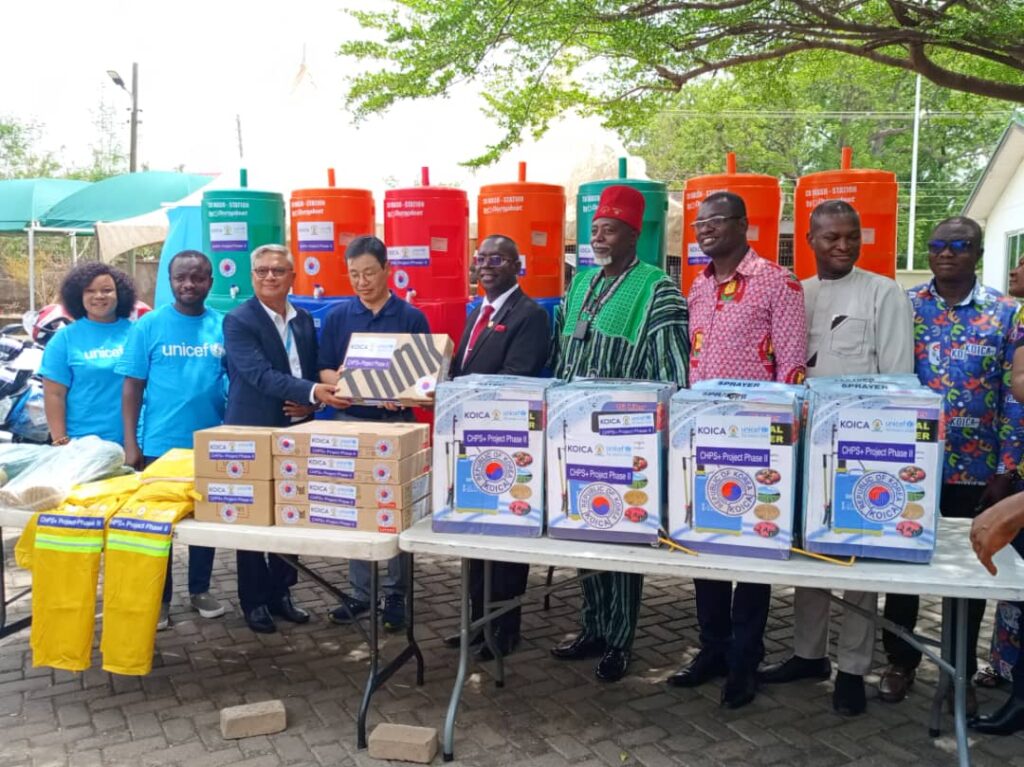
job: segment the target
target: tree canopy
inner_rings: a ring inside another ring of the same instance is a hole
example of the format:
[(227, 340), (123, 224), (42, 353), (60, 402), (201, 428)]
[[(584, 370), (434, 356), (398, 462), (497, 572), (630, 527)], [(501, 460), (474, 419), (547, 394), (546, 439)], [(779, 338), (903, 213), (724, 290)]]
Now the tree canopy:
[(758, 62), (780, 62), (807, 51), (829, 51), (915, 74), (950, 90), (1024, 103), (1024, 2), (1017, 0), (640, 0), (627, 4), (601, 0), (398, 0), (395, 9), (354, 14), (365, 28), (380, 33), (375, 38), (344, 43), (342, 53), (382, 65), (353, 78), (348, 103), (360, 114), (383, 111), (399, 100), (443, 95), (459, 82), (481, 81), (487, 107), (503, 131), (504, 136), (470, 164), (490, 163), (527, 133), (541, 135), (550, 121), (567, 109), (602, 114), (611, 127), (636, 126), (667, 106), (688, 83), (715, 72)]

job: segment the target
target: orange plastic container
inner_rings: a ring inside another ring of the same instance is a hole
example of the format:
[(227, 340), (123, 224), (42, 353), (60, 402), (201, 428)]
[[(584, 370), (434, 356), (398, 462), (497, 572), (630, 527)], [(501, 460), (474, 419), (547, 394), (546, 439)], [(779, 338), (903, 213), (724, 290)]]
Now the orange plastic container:
[(468, 198), (465, 191), (452, 188), (429, 186), (429, 168), (423, 167), (422, 172), (422, 186), (386, 191), (384, 202), (384, 237), (392, 270), (390, 284), (396, 295), (417, 305), (431, 301), (460, 301), (463, 310), (468, 299), (469, 287), (468, 273), (469, 223)]
[(851, 168), (852, 148), (843, 147), (841, 169), (805, 175), (797, 180), (794, 196), (795, 221), (794, 226), (794, 244), (795, 274), (800, 280), (816, 275), (816, 262), (812, 249), (805, 239), (810, 227), (810, 214), (817, 205), (827, 200), (841, 199), (852, 205), (860, 215), (862, 231), (861, 253), (856, 267), (891, 278), (895, 278), (898, 216), (898, 185), (895, 174), (887, 171)]
[(324, 297), (355, 295), (347, 275), (345, 253), (348, 243), (358, 236), (375, 234), (375, 206), (372, 194), (369, 190), (336, 188), (334, 168), (328, 171), (328, 188), (294, 189), (290, 201), (290, 247), (296, 267), (296, 278), (293, 289), (294, 293), (318, 298)]
[(520, 162), (518, 182), (481, 186), (478, 198), (478, 243), (495, 234), (505, 235), (515, 241), (520, 253), (519, 283), (525, 293), (534, 298), (560, 297), (564, 291), (564, 237), (566, 213), (566, 196), (564, 186), (526, 182), (526, 162)]
[(696, 220), (699, 207), (703, 200), (713, 192), (726, 191), (739, 195), (744, 201), (747, 209), (748, 225), (747, 237), (751, 246), (761, 257), (777, 263), (779, 250), (779, 228), (782, 204), (780, 184), (777, 178), (767, 175), (736, 172), (736, 154), (731, 152), (727, 154), (726, 173), (696, 177), (687, 180), (684, 187), (682, 245), (682, 292), (686, 296), (694, 279), (711, 260), (700, 250), (692, 224)]

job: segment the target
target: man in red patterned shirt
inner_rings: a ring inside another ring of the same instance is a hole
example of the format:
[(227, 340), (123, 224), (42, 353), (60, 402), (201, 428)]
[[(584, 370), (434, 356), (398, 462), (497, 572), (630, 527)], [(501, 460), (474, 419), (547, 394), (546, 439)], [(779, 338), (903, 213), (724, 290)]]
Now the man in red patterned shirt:
[[(748, 244), (746, 208), (742, 198), (728, 191), (710, 194), (701, 205), (694, 226), (699, 247), (712, 260), (694, 282), (689, 293), (691, 348), (690, 381), (724, 378), (802, 383), (806, 370), (806, 319), (802, 287), (789, 271), (758, 256)], [(701, 649), (693, 661), (668, 679), (670, 686), (694, 687), (719, 676), (727, 676), (721, 699), (722, 706), (735, 709), (752, 701), (756, 692), (756, 670), (764, 654), (763, 636), (772, 592), (769, 585), (738, 583), (734, 592), (730, 582), (696, 580), (695, 585)]]

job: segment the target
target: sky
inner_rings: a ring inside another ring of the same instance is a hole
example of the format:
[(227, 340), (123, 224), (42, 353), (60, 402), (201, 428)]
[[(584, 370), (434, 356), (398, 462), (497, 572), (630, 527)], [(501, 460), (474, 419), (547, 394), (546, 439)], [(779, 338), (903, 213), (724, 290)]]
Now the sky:
[[(183, 168), (191, 172), (236, 174), (240, 163), (248, 168), (250, 187), (287, 192), (292, 188), (326, 186), (326, 167), (336, 167), (339, 186), (357, 186), (382, 191), (391, 179), (401, 187), (418, 183), (421, 165), (430, 165), (432, 182), (456, 184), (472, 192), (481, 184), (515, 180), (517, 160), (527, 160), (530, 180), (564, 184), (574, 168), (593, 152), (621, 153), (621, 142), (594, 119), (569, 117), (556, 124), (546, 137), (509, 153), (497, 165), (475, 172), (457, 166), (481, 151), (499, 135), (480, 110), (482, 102), (471, 88), (462, 88), (449, 98), (400, 104), (387, 113), (355, 123), (344, 107), (345, 78), (356, 73), (362, 64), (335, 54), (341, 42), (365, 34), (345, 9), (380, 5), (381, 0), (300, 0), (289, 4), (264, 0), (180, 0), (172, 4), (115, 0), (40, 0), (5, 4), (6, 41), (0, 50), (0, 113), (43, 125), (39, 147), (56, 151), (65, 165), (87, 165), (100, 132), (94, 125), (101, 102), (113, 106), (127, 155), (130, 96), (113, 84), (106, 70), (116, 70), (130, 88), (132, 61), (139, 63), (139, 164), (157, 170)], [(239, 161), (236, 116), (240, 117), (244, 160)]]

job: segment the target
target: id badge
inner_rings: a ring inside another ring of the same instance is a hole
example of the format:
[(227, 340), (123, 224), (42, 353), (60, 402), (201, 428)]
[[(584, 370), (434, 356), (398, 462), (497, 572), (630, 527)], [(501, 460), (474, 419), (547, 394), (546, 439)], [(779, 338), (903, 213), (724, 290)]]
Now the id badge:
[(572, 339), (575, 340), (585, 341), (589, 334), (590, 324), (590, 320), (579, 319), (572, 334)]

